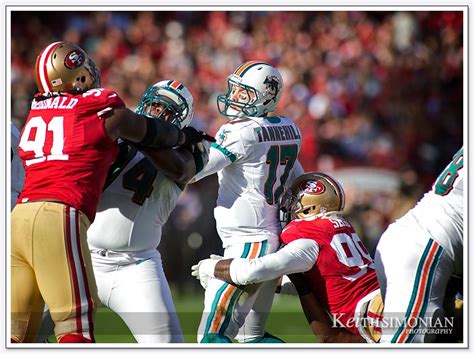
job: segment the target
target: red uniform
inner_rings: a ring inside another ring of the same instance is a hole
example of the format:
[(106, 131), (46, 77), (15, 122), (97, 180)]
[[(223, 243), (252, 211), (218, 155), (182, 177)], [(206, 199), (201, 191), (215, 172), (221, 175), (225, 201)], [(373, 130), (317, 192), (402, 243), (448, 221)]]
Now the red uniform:
[(102, 89), (92, 89), (82, 94), (56, 94), (49, 98), (38, 97), (34, 100), (20, 139), (19, 150), (26, 172), (24, 188), (12, 213), (11, 254), (12, 293), (11, 298), (12, 330), (11, 337), (15, 342), (34, 341), (43, 312), (44, 301), (48, 306), (55, 325), (55, 333), (59, 342), (77, 341), (94, 341), (93, 330), (94, 313), (99, 302), (87, 241), (87, 229), (94, 218), (99, 196), (105, 181), (107, 171), (119, 151), (116, 142), (110, 139), (105, 129), (102, 116), (113, 109), (124, 107), (123, 101), (113, 91)]
[(326, 219), (318, 219), (309, 221), (300, 219), (292, 221), (283, 231), (280, 237), (283, 243), (287, 244), (297, 239), (303, 238), (315, 240), (319, 246), (319, 253), (316, 263), (307, 273), (312, 291), (320, 301), (322, 306), (340, 321), (347, 329), (356, 334), (359, 332), (353, 319), (358, 302), (366, 296), (379, 288), (372, 260), (364, 246), (351, 225), (343, 219), (337, 218), (330, 218)]
[(114, 160), (118, 151), (117, 144), (108, 137), (101, 116), (115, 108), (124, 108), (124, 103), (115, 92), (105, 89), (92, 89), (84, 93), (76, 95), (63, 94), (42, 100), (34, 100), (20, 140), (19, 149), (19, 155), (23, 162), (26, 173), (24, 188), (18, 200), (19, 203), (43, 199), (52, 199), (61, 201), (85, 213), (91, 222), (94, 218), (99, 198), (109, 166)]

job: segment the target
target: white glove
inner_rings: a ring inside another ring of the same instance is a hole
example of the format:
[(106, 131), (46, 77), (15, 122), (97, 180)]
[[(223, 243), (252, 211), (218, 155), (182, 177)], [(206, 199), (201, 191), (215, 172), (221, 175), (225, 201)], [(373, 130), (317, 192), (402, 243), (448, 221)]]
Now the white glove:
[(195, 277), (200, 280), (201, 286), (205, 289), (207, 289), (209, 279), (214, 277), (214, 272), (215, 266), (218, 261), (222, 259), (222, 256), (211, 254), (210, 258), (202, 260), (197, 264), (192, 266), (191, 269), (192, 270), (191, 275)]

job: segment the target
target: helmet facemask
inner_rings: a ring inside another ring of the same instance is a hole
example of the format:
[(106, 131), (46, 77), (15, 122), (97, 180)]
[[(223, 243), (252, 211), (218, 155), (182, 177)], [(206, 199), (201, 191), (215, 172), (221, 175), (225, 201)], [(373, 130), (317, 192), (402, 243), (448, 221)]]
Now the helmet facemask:
[(136, 112), (151, 118), (156, 118), (165, 120), (175, 125), (180, 128), (187, 126), (185, 122), (189, 112), (189, 107), (186, 100), (176, 92), (164, 87), (150, 86), (143, 96), (137, 109)]
[(284, 187), (284, 192), (280, 195), (279, 200), (279, 208), (280, 210), (279, 215), (280, 223), (283, 229), (292, 219), (291, 216), (291, 212), (293, 205), (295, 202), (295, 198), (292, 194), (292, 191)]
[[(259, 113), (259, 109), (256, 105), (259, 98), (258, 91), (254, 88), (238, 82), (231, 76), (228, 80), (228, 90), (226, 94), (222, 94), (217, 97), (218, 107), (219, 113), (230, 118), (245, 117), (257, 117)], [(236, 90), (238, 90), (237, 99), (233, 99)]]

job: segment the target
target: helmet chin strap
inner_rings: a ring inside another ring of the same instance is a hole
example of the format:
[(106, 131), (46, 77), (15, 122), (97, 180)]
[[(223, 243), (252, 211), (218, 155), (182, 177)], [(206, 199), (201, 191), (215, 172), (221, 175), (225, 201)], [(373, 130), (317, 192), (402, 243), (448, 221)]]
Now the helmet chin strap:
[(237, 110), (229, 106), (226, 111), (226, 114), (230, 115), (231, 117), (228, 118), (232, 119), (237, 118), (244, 117), (243, 111)]

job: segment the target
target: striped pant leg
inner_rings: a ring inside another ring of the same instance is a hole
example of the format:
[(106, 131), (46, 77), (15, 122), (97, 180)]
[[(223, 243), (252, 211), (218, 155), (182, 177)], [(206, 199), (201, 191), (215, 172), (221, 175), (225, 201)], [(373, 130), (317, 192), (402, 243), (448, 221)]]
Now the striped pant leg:
[[(395, 226), (388, 229), (382, 237), (376, 252), (375, 261), (378, 275), (384, 295), (384, 324), (382, 328), (381, 342), (401, 343), (428, 342), (435, 340), (436, 326), (445, 323), (443, 319), (443, 301), (447, 282), (454, 269), (454, 265), (452, 260), (437, 242), (428, 237), (417, 237), (415, 229), (409, 230)], [(437, 322), (438, 318), (442, 322)]]
[(274, 279), (266, 282), (262, 283), (258, 291), (257, 297), (249, 313), (245, 319), (245, 323), (239, 330), (236, 340), (241, 343), (249, 342), (261, 338), (265, 335), (266, 331), (265, 332), (266, 325), (271, 309), (275, 292), (279, 279)]
[[(232, 339), (236, 336), (246, 317), (253, 305), (258, 294), (260, 284), (253, 284), (243, 288), (237, 287), (217, 279), (211, 279), (208, 284), (205, 294), (204, 309), (198, 331), (198, 341), (199, 343), (206, 334), (215, 334)], [(224, 258), (253, 258), (260, 257), (266, 254), (268, 250), (268, 242), (264, 241), (232, 246), (225, 249)]]
[(35, 260), (34, 267), (40, 291), (50, 310), (51, 316), (55, 324), (55, 334), (59, 338), (66, 334), (78, 334), (94, 342), (93, 325), (96, 307), (99, 303), (89, 250), (87, 243), (87, 229), (89, 225), (89, 221), (83, 213), (71, 207), (57, 203), (45, 203), (35, 222), (35, 237), (37, 241), (34, 248)]

